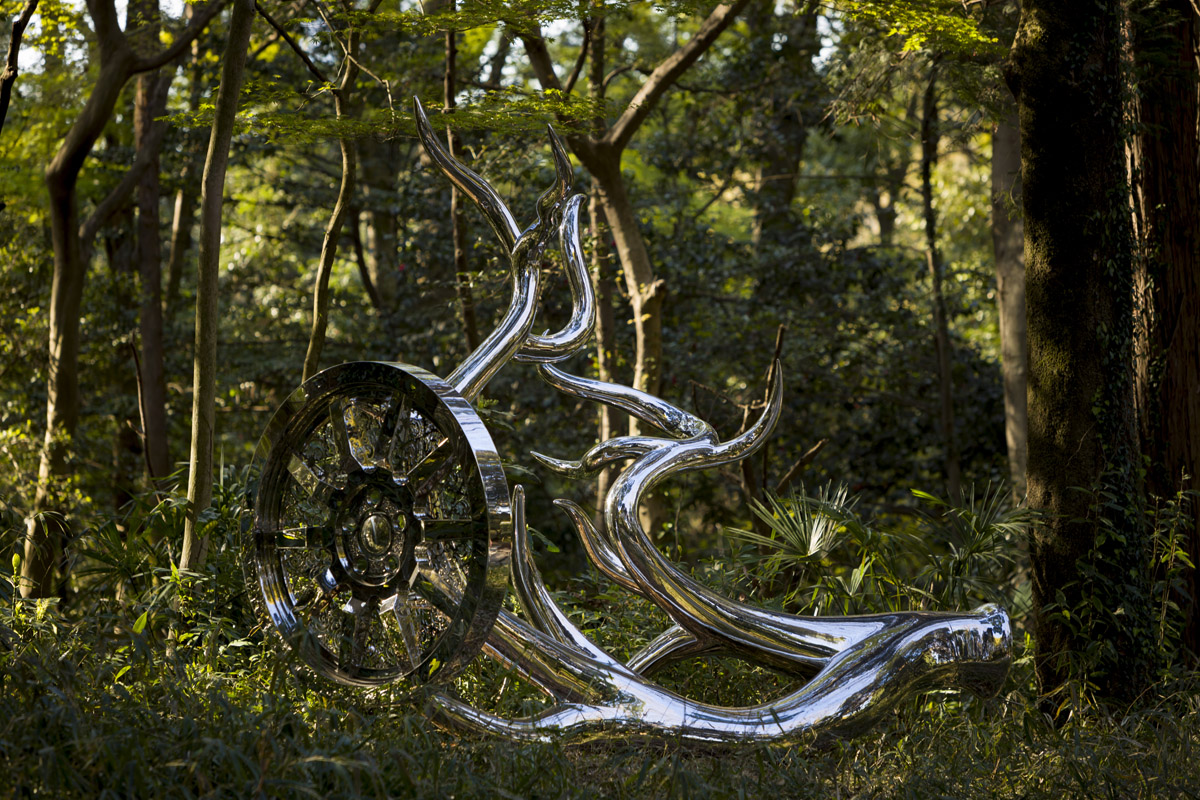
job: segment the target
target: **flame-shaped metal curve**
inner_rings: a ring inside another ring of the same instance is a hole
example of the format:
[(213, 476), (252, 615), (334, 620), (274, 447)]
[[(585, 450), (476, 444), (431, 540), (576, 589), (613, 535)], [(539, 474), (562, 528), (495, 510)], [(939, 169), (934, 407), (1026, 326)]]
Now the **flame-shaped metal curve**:
[[(571, 519), (594, 565), (620, 586), (652, 600), (676, 623), (625, 664), (589, 640), (554, 603), (534, 563), (525, 522), (523, 489), (513, 490), (513, 585), (526, 619), (501, 611), (484, 649), (557, 701), (549, 710), (528, 719), (510, 720), (477, 709), (445, 694), (431, 695), (430, 713), (445, 725), (524, 739), (583, 738), (614, 731), (647, 733), (710, 742), (789, 741), (816, 733), (854, 734), (869, 726), (904, 696), (926, 688), (951, 687), (986, 695), (997, 691), (1008, 671), (1012, 635), (1006, 611), (992, 604), (968, 613), (901, 612), (851, 617), (804, 617), (759, 608), (715, 594), (662, 556), (638, 521), (638, 507), (647, 493), (675, 474), (737, 462), (760, 449), (779, 419), (782, 394), (781, 369), (776, 361), (763, 414), (745, 433), (723, 442), (705, 421), (657, 397), (628, 387), (573, 376), (545, 362), (563, 360), (585, 343), (594, 328), (595, 304), (579, 240), (580, 195), (571, 195), (571, 168), (559, 138), (550, 131), (557, 183), (538, 200), (538, 222), (519, 234), (511, 213), (488, 183), (444, 152), (417, 102), (418, 132), (431, 158), (482, 210), (512, 261), (514, 288), (509, 310), (492, 335), (453, 372), (449, 380), (464, 397), (474, 398), (494, 373), (511, 359), (541, 362), (540, 375), (555, 390), (616, 407), (663, 431), (665, 436), (623, 436), (599, 443), (576, 461), (533, 455), (547, 467), (580, 478), (615, 462), (628, 461), (606, 495), (599, 529), (574, 503), (557, 501)], [(694, 702), (652, 682), (646, 675), (667, 660), (713, 652), (731, 653), (753, 663), (811, 677), (799, 690), (764, 704), (736, 709)], [(541, 337), (530, 335), (548, 238), (557, 233), (573, 296), (573, 317), (559, 333)], [(448, 609), (461, 597), (462, 588), (445, 582), (436, 587)]]
[[(487, 182), (447, 152), (439, 142), (418, 99), (414, 98), (414, 113), (418, 135), (431, 160), (440, 167), (454, 185), (479, 207), (505, 251), (512, 266), (512, 295), (507, 313), (492, 333), (446, 379), (463, 397), (473, 401), (495, 373), (514, 357), (545, 362), (568, 358), (584, 346), (594, 330), (595, 300), (579, 240), (578, 211), (583, 195), (572, 195), (572, 169), (561, 140), (551, 131), (552, 150), (556, 173), (556, 183), (537, 201), (538, 220), (521, 233), (511, 211)], [(566, 327), (554, 335), (537, 336), (530, 333), (540, 295), (542, 268), (547, 265), (546, 251), (551, 235), (558, 233), (561, 253), (572, 293), (572, 316)]]

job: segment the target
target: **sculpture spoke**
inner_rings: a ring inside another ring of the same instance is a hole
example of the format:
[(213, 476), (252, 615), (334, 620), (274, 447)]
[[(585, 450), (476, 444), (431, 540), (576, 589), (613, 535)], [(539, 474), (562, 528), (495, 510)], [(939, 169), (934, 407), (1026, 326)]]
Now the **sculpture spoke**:
[(408, 418), (412, 410), (407, 397), (391, 396), (388, 401), (379, 429), (375, 445), (375, 449), (381, 466), (387, 466), (393, 458), (397, 435), (402, 429), (399, 424), (400, 420)]
[(363, 465), (355, 459), (350, 444), (350, 434), (346, 424), (345, 413), (345, 402), (339, 399), (331, 404), (329, 410), (329, 418), (332, 431), (332, 440), (337, 452), (338, 463), (343, 470), (350, 470), (356, 467), (361, 469)]
[(414, 487), (414, 495), (418, 498), (424, 498), (447, 477), (454, 466), (456, 460), (453, 453), (447, 453), (437, 460), (433, 456), (447, 443), (443, 440), (426, 458), (422, 463), (408, 473), (408, 478)]
[(292, 477), (312, 500), (321, 505), (328, 505), (341, 491), (339, 487), (326, 480), (321, 469), (304, 455), (293, 453), (288, 461), (287, 468)]
[(281, 550), (294, 549), (327, 549), (333, 545), (333, 529), (329, 526), (302, 526), (279, 530), (275, 534), (275, 546)]
[(403, 598), (398, 595), (391, 597), (380, 608), (381, 619), (386, 629), (392, 634), (390, 638), (402, 663), (410, 670), (416, 668), (423, 659), (423, 655), (419, 637), (420, 623), (418, 619), (418, 606), (422, 601), (418, 596), (406, 592)]

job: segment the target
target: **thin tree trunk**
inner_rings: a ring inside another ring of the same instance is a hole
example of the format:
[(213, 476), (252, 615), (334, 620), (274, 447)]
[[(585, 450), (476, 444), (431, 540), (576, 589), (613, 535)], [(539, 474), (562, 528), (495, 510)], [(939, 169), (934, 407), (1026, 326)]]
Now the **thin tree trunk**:
[(203, 175), (197, 287), (192, 422), (187, 512), (179, 567), (181, 571), (198, 570), (204, 565), (208, 542), (198, 527), (199, 514), (211, 504), (218, 328), (218, 281), (224, 184), (241, 87), (244, 79), (247, 52), (255, 14), (254, 0), (233, 0), (227, 44), (223, 55), (221, 79)]
[(371, 139), (360, 141), (361, 177), (366, 189), (367, 199), (366, 209), (367, 227), (365, 246), (366, 263), (370, 280), (378, 300), (376, 307), (386, 324), (394, 314), (400, 287), (398, 249), (399, 234), (396, 177), (398, 156), (396, 142), (377, 142)]
[[(467, 225), (462, 195), (456, 186), (452, 187), (450, 208), (456, 292), (466, 340), (469, 353), (475, 351), (481, 341), (479, 334), (467, 257)], [(447, 114), (452, 113), (456, 105), (457, 33), (451, 29), (445, 33), (444, 105)], [(447, 126), (447, 149), (453, 157), (460, 158), (461, 144), (458, 136)], [(450, 12), (455, 10), (455, 0), (449, 0)]]
[(355, 207), (350, 209), (348, 213), (350, 224), (350, 235), (354, 251), (355, 260), (364, 289), (373, 308), (377, 310), (381, 309), (381, 301), (370, 272), (362, 239), (360, 224), (362, 213), (361, 208)]
[(28, 522), (22, 567), (22, 594), (28, 597), (49, 595), (51, 573), (68, 531), (64, 490), (69, 474), (67, 457), (78, 419), (79, 401), (78, 366), (81, 303), (85, 273), (80, 244), (76, 184), (82, 165), (112, 112), (129, 72), (130, 53), (119, 50), (103, 64), (92, 93), (46, 172), (50, 199), (51, 239), (55, 255), (49, 318), (49, 362), (47, 396), (47, 423), (32, 516)]
[(939, 142), (937, 98), (936, 93), (937, 69), (936, 65), (931, 68), (923, 100), (921, 136), (922, 151), (921, 176), (927, 262), (932, 288), (935, 344), (938, 374), (940, 423), (943, 441), (946, 487), (952, 503), (961, 496), (961, 475), (954, 416), (952, 355), (943, 285), (944, 266), (938, 244), (937, 217), (933, 204), (932, 187), (932, 169), (937, 164)]
[[(192, 246), (195, 210), (200, 194), (200, 180), (203, 168), (205, 154), (199, 137), (188, 134), (187, 155), (174, 203), (169, 250), (166, 269), (167, 279), (164, 297), (164, 318), (167, 323), (173, 321), (178, 308), (180, 289), (185, 261)], [(200, 41), (193, 42), (188, 71), (188, 111), (193, 114), (198, 112), (203, 92)], [(185, 14), (190, 15), (193, 7), (185, 5)]]
[[(607, 234), (603, 211), (595, 192), (590, 197), (589, 205), (592, 245), (591, 270), (597, 298), (596, 345), (597, 376), (600, 381), (615, 382), (616, 352), (616, 333), (613, 306), (613, 292), (616, 276), (610, 265), (606, 238)], [(607, 404), (600, 403), (598, 413), (598, 439), (603, 442), (618, 435), (619, 413)], [(596, 478), (597, 514), (604, 508), (604, 500), (615, 476), (615, 468), (607, 467), (600, 470)]]
[[(611, 231), (629, 295), (634, 324), (635, 350), (633, 387), (657, 396), (661, 391), (662, 331), (662, 307), (666, 292), (666, 283), (654, 275), (652, 263), (634, 213), (620, 168), (620, 154), (608, 149), (601, 157), (593, 160), (589, 169), (595, 178), (605, 218)], [(629, 416), (629, 435), (640, 435), (645, 432), (643, 423), (635, 417)]]
[(1020, 136), (1015, 113), (998, 124), (992, 138), (991, 202), (993, 251), (996, 266), (1007, 451), (1014, 503), (1023, 501), (1026, 491), (1027, 417), (1026, 405), (1027, 379), (1025, 295), (1024, 230), (1019, 207), (1021, 200), (1020, 163)]
[[(115, 348), (105, 354), (103, 370), (108, 395), (119, 399), (112, 417), (113, 430), (109, 481), (112, 501), (111, 509), (123, 540), (127, 533), (126, 527), (120, 520), (120, 512), (133, 498), (143, 473), (144, 461), (143, 442), (137, 433), (138, 419), (135, 405), (128, 400), (139, 395), (135, 352), (136, 342), (129, 340), (128, 347)], [(138, 304), (135, 295), (138, 253), (137, 248), (135, 206), (129, 192), (114, 214), (103, 238), (103, 250), (108, 264), (107, 279), (107, 293), (113, 300), (114, 307), (124, 312)], [(106, 148), (116, 148), (115, 136), (106, 135)]]
[[(328, 287), (344, 221), (352, 204), (356, 183), (356, 153), (353, 141), (344, 137), (339, 139), (342, 161), (342, 175), (336, 202), (324, 235), (313, 300), (313, 322), (303, 368), (303, 380), (306, 381), (319, 371), (320, 356), (323, 348), (328, 319), (329, 294)], [(336, 114), (340, 121), (349, 115), (349, 98), (358, 74), (357, 62), (352, 58), (347, 58), (340, 86), (334, 97)], [(347, 47), (350, 53), (357, 53), (358, 33), (352, 29), (347, 36)]]
[[(165, 95), (160, 108), (157, 100), (161, 93), (160, 81), (171, 82), (173, 70), (155, 70), (137, 76), (134, 117), (135, 143), (139, 151), (153, 147), (153, 152), (143, 155), (149, 161), (137, 188), (137, 259), (141, 285), (139, 331), (141, 343), (140, 378), (138, 385), (143, 443), (150, 480), (161, 489), (170, 470), (169, 444), (167, 434), (161, 278), (162, 270), (159, 206), (161, 194), (159, 181), (161, 138), (151, 136), (155, 118), (161, 115), (165, 107)], [(147, 55), (157, 41), (161, 23), (157, 0), (145, 0), (129, 6), (131, 13), (141, 13), (143, 30), (141, 36), (146, 42), (138, 54)]]
[[(615, 382), (617, 350), (613, 292), (617, 275), (611, 268), (608, 244), (608, 228), (598, 191), (592, 190), (589, 199), (589, 214), (592, 244), (591, 269), (597, 301), (596, 342), (597, 379), (607, 382)], [(593, 18), (590, 31), (589, 82), (589, 95), (601, 108), (605, 97), (606, 43), (606, 22), (604, 17)], [(598, 436), (601, 443), (615, 437), (620, 415), (611, 405), (600, 403), (598, 410)], [(606, 496), (616, 474), (616, 468), (609, 466), (600, 470), (596, 478), (596, 524), (601, 525)], [(602, 136), (605, 124), (603, 118), (596, 118), (593, 122), (593, 136)]]
[(199, 170), (193, 163), (184, 166), (180, 187), (175, 196), (166, 273), (167, 282), (164, 294), (164, 320), (169, 321), (174, 319), (179, 303), (179, 297), (183, 271), (188, 253), (192, 246), (192, 236), (195, 217), (194, 210), (199, 198)]
[[(790, 210), (796, 193), (798, 171), (811, 124), (803, 115), (821, 106), (814, 96), (824, 87), (812, 61), (819, 47), (817, 32), (817, 4), (809, 0), (802, 8), (779, 18), (773, 3), (760, 3), (747, 10), (746, 22), (751, 34), (749, 46), (756, 55), (769, 85), (760, 93), (765, 99), (765, 108), (758, 111), (772, 121), (769, 135), (748, 143), (757, 157), (755, 191), (752, 199), (754, 211), (753, 241), (760, 254), (765, 248), (794, 246), (798, 228)], [(777, 48), (774, 37), (782, 32), (787, 36), (788, 48)]]

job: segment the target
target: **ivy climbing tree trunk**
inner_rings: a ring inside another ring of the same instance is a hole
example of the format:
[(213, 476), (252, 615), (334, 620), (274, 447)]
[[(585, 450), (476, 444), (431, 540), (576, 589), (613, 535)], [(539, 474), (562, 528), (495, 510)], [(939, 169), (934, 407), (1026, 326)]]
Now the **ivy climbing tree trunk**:
[(187, 512), (179, 567), (181, 571), (198, 570), (204, 565), (208, 543), (199, 524), (199, 516), (211, 503), (218, 331), (218, 288), (224, 183), (255, 13), (255, 0), (233, 0), (230, 24), (202, 182), (194, 356), (193, 401)]
[(1087, 679), (1107, 698), (1132, 699), (1148, 684), (1154, 652), (1146, 566), (1150, 557), (1138, 512), (1136, 439), (1132, 388), (1132, 236), (1125, 154), (1122, 6), (1096, 0), (1067, 7), (1051, 0), (1025, 0), (1006, 75), (1018, 103), (1021, 134), (1029, 360), (1028, 417), (1028, 484), (1030, 505), (1047, 513), (1031, 532), (1035, 666), (1043, 694), (1061, 711), (1061, 692), (1071, 679)]

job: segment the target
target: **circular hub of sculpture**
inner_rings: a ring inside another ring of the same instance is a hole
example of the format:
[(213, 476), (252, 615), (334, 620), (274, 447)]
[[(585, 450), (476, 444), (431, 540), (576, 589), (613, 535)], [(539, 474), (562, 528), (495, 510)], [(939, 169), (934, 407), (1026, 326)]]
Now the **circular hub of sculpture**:
[(355, 361), (319, 373), (294, 392), (272, 418), (258, 450), (259, 480), (253, 529), (245, 548), (247, 577), (268, 618), (291, 647), (320, 674), (348, 685), (370, 686), (405, 679), (418, 683), (449, 678), (479, 651), (496, 617), (506, 589), (512, 525), (509, 493), (499, 458), (487, 430), (469, 403), (445, 382), (414, 366)]

